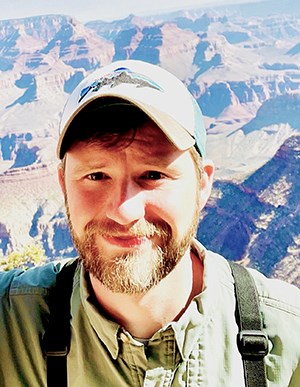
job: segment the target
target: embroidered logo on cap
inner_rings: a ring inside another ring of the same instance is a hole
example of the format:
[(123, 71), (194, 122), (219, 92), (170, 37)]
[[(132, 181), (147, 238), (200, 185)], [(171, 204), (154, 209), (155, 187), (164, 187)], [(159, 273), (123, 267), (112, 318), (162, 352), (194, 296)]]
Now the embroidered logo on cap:
[(78, 103), (80, 103), (85, 96), (90, 92), (96, 92), (103, 87), (107, 87), (112, 88), (116, 87), (122, 84), (132, 84), (139, 88), (147, 87), (155, 89), (159, 91), (163, 91), (161, 87), (156, 83), (150, 79), (140, 74), (135, 73), (131, 71), (131, 70), (127, 68), (122, 67), (118, 68), (111, 73), (107, 74), (99, 79), (95, 81), (90, 85), (81, 90), (80, 95), (80, 99), (79, 97)]

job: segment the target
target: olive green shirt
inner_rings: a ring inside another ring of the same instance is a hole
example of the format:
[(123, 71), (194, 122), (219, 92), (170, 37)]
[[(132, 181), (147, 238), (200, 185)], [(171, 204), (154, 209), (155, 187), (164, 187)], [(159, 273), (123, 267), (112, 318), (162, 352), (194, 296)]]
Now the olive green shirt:
[[(80, 266), (75, 273), (71, 301), (71, 348), (67, 359), (69, 387), (112, 386), (138, 386), (153, 387), (182, 386), (237, 387), (244, 386), (243, 364), (236, 343), (237, 327), (234, 315), (235, 303), (233, 279), (228, 264), (224, 258), (209, 251), (202, 254), (202, 246), (195, 241), (195, 248), (204, 261), (204, 283), (203, 290), (191, 303), (185, 312), (177, 322), (171, 322), (154, 334), (148, 343), (144, 344), (136, 340), (119, 325), (105, 317), (94, 303), (85, 274)], [(0, 274), (0, 331), (1, 335), (0, 356), (0, 387), (17, 387), (21, 386), (40, 387), (46, 386), (46, 365), (41, 342), (49, 316), (48, 302), (51, 289), (54, 285), (57, 272), (62, 269), (63, 263), (50, 264), (25, 272), (15, 270)], [(266, 333), (269, 338), (269, 353), (265, 359), (269, 386), (288, 387), (300, 387), (300, 289), (280, 281), (267, 279), (261, 273), (251, 270), (258, 288)]]

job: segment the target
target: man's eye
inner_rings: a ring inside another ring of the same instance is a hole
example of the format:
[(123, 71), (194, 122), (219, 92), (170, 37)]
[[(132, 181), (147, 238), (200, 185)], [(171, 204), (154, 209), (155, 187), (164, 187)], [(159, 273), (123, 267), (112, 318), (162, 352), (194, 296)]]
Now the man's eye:
[(150, 171), (146, 172), (143, 176), (144, 179), (155, 180), (159, 180), (163, 178), (164, 176), (161, 172), (155, 171)]
[(97, 181), (99, 180), (103, 180), (105, 177), (104, 173), (100, 172), (95, 172), (97, 173), (92, 173), (87, 176), (89, 180)]

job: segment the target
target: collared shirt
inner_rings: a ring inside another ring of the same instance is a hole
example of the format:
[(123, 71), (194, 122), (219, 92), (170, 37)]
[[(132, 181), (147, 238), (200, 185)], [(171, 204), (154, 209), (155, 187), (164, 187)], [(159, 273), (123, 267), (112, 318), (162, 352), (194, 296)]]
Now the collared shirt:
[[(147, 387), (188, 386), (231, 387), (244, 386), (243, 364), (236, 343), (237, 327), (234, 315), (235, 303), (233, 279), (227, 261), (219, 255), (206, 250), (204, 255), (202, 246), (195, 242), (194, 248), (204, 260), (204, 280), (203, 290), (190, 304), (178, 321), (171, 322), (154, 334), (146, 345), (133, 338), (128, 332), (105, 316), (94, 302), (86, 277), (81, 267), (75, 272), (71, 302), (71, 347), (67, 362), (68, 366), (68, 379), (70, 387), (117, 386), (143, 386)], [(62, 265), (58, 263), (48, 265), (23, 272), (16, 270), (0, 274), (0, 331), (1, 335), (0, 356), (0, 387), (20, 386), (39, 387), (46, 386), (46, 365), (41, 342), (49, 316), (48, 301), (56, 276)], [(300, 387), (300, 289), (278, 280), (267, 280), (261, 273), (251, 270), (258, 289), (265, 330), (269, 338), (269, 353), (266, 358), (268, 386), (287, 387)]]

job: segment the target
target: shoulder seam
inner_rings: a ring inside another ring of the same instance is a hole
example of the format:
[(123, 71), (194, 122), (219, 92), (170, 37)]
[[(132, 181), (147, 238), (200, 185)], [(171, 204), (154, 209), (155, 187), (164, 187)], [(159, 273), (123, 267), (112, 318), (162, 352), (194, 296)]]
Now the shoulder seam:
[(259, 295), (260, 302), (265, 305), (269, 307), (275, 308), (283, 312), (294, 315), (295, 316), (300, 318), (300, 309), (296, 306), (291, 304), (287, 304), (284, 302), (280, 300), (271, 297), (267, 297), (262, 295)]

